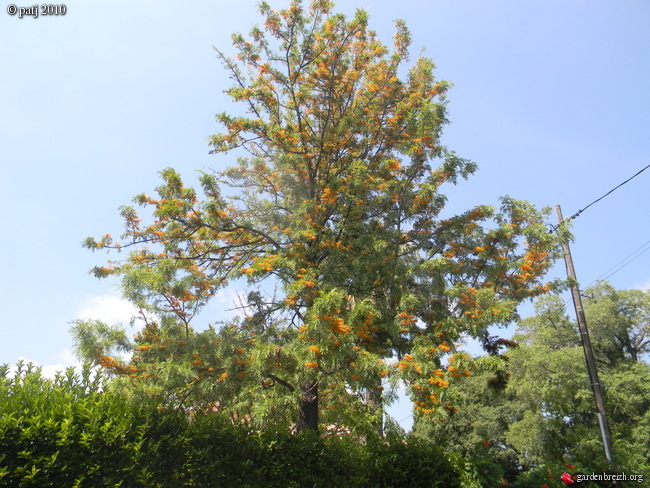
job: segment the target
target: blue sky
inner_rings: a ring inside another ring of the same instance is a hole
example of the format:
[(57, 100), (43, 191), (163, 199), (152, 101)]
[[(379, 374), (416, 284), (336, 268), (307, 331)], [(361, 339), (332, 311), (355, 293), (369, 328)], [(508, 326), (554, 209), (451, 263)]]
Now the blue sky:
[[(131, 313), (110, 281), (98, 281), (87, 273), (94, 265), (103, 264), (107, 256), (81, 249), (83, 238), (121, 232), (118, 207), (158, 186), (158, 171), (170, 165), (183, 173), (187, 181), (196, 182), (196, 169), (220, 169), (233, 162), (236, 156), (209, 156), (206, 138), (219, 130), (213, 115), (234, 109), (224, 90), (230, 83), (212, 47), (229, 51), (232, 31), (246, 32), (258, 19), (255, 2), (193, 1), (182, 5), (168, 0), (71, 1), (64, 17), (18, 18), (0, 10), (0, 255), (2, 259), (0, 290), (1, 324), (0, 363), (14, 363), (21, 357), (52, 368), (74, 364), (68, 322), (83, 316), (102, 317), (110, 321), (126, 320)], [(479, 164), (479, 171), (471, 180), (447, 189), (450, 210), (459, 211), (477, 204), (498, 204), (498, 197), (507, 194), (542, 206), (560, 204), (568, 217), (650, 163), (650, 55), (650, 3), (643, 1), (566, 0), (488, 1), (452, 0), (348, 0), (338, 2), (336, 10), (351, 14), (359, 7), (370, 11), (372, 28), (389, 44), (395, 18), (404, 19), (412, 32), (414, 58), (424, 49), (437, 65), (437, 77), (455, 82), (449, 96), (449, 125), (442, 140), (450, 148)], [(648, 212), (650, 169), (575, 219), (572, 249), (578, 275), (582, 284), (589, 284), (650, 240)], [(650, 287), (650, 253), (644, 254), (609, 279), (618, 288)], [(230, 307), (234, 292), (221, 295), (211, 310)], [(288, 0), (268, 2), (279, 9), (288, 5)], [(557, 264), (555, 275), (564, 276), (563, 263)]]

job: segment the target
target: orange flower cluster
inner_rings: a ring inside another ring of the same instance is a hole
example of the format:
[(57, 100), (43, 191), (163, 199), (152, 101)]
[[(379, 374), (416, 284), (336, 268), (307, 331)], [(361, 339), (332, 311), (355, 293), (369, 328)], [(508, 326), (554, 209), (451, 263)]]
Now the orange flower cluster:
[(427, 381), (431, 384), (437, 387), (444, 387), (449, 386), (449, 382), (446, 381), (439, 378), (435, 378), (431, 377)]
[(345, 324), (345, 320), (340, 317), (335, 317), (331, 315), (322, 316), (314, 315), (315, 319), (326, 321), (330, 324), (330, 329), (334, 334), (341, 335), (346, 335), (351, 331), (351, 327)]

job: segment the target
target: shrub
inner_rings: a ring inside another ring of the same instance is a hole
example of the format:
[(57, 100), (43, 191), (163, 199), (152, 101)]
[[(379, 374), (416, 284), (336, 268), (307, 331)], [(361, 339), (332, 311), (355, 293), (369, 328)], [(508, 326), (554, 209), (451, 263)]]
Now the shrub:
[(310, 432), (294, 435), (287, 431), (258, 431), (244, 425), (233, 425), (226, 416), (215, 413), (193, 416), (191, 422), (185, 413), (174, 410), (164, 410), (147, 403), (136, 404), (107, 388), (105, 377), (87, 366), (78, 374), (71, 369), (53, 379), (43, 377), (41, 370), (19, 362), (16, 373), (11, 375), (7, 366), (0, 367), (0, 403), (3, 409), (0, 421), (0, 487), (76, 488), (95, 487), (215, 487), (226, 486), (249, 487), (384, 487), (407, 486), (452, 488), (459, 485), (457, 474), (439, 449), (420, 440), (394, 436), (364, 441), (350, 437), (320, 437)]

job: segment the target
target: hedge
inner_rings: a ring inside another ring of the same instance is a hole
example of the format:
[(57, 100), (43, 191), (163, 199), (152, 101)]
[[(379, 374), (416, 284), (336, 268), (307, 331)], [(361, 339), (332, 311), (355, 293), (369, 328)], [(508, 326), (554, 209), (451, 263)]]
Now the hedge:
[(71, 369), (53, 379), (44, 378), (40, 369), (20, 362), (12, 375), (7, 365), (0, 367), (0, 487), (78, 488), (91, 487), (283, 487), (439, 487), (452, 488), (460, 486), (459, 473), (436, 446), (413, 438), (393, 437), (362, 442), (348, 437), (323, 438), (312, 434), (293, 435), (288, 432), (259, 432), (243, 426), (234, 426), (217, 413), (195, 416), (192, 421), (183, 412), (160, 409), (154, 405), (134, 404), (117, 394), (104, 391), (104, 378), (85, 366), (79, 375)]

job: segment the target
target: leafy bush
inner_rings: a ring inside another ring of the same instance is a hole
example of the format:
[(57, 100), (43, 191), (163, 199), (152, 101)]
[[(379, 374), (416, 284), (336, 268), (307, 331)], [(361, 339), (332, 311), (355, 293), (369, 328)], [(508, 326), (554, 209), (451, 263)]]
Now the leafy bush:
[[(137, 407), (127, 402), (118, 395), (103, 392), (105, 381), (100, 372), (95, 372), (87, 365), (79, 375), (71, 369), (51, 380), (42, 376), (41, 371), (30, 364), (18, 363), (16, 374), (10, 375), (6, 365), (0, 369), (0, 404), (4, 406), (0, 423), (0, 486), (40, 487), (154, 486), (171, 486), (168, 481), (173, 473), (165, 472), (162, 460), (168, 453), (163, 450), (150, 457), (157, 444), (151, 434), (156, 432), (158, 440), (165, 423), (155, 410)], [(155, 477), (159, 480), (152, 479), (153, 468), (157, 468)]]
[(109, 487), (208, 487), (230, 486), (247, 487), (391, 487), (396, 486), (447, 487), (459, 486), (458, 475), (439, 449), (420, 440), (395, 436), (363, 441), (349, 436), (324, 438), (310, 432), (294, 435), (287, 431), (258, 431), (243, 425), (234, 425), (226, 416), (215, 413), (189, 415), (175, 410), (163, 410), (152, 404), (130, 402), (120, 394), (109, 389), (104, 377), (87, 366), (78, 374), (71, 369), (53, 379), (44, 378), (40, 369), (19, 362), (16, 373), (11, 375), (7, 366), (0, 367), (0, 404), (3, 408), (0, 424), (0, 487), (78, 488), (104, 486)]

